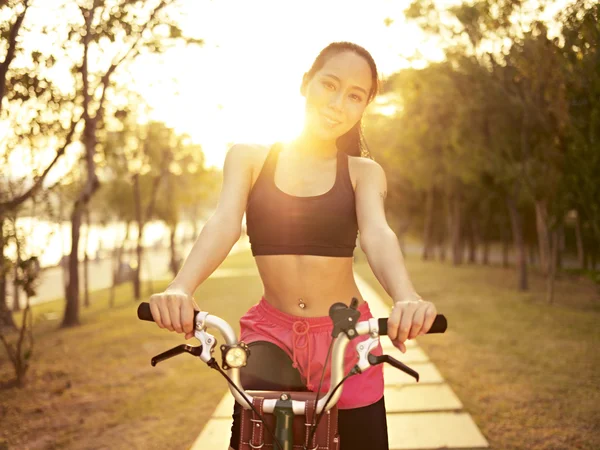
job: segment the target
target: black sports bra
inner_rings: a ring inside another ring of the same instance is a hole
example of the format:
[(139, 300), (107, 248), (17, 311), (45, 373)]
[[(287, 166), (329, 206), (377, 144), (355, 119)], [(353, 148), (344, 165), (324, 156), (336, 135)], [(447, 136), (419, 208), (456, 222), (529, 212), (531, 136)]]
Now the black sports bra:
[(332, 189), (323, 194), (309, 197), (300, 197), (287, 194), (277, 187), (274, 180), (275, 169), (282, 144), (275, 144), (270, 150), (260, 173), (249, 195), (246, 211), (247, 232), (250, 239), (252, 255), (281, 255), (286, 254), (343, 257), (351, 257), (354, 251), (358, 230), (358, 226), (355, 207), (355, 196), (348, 169), (348, 154), (338, 151), (337, 158), (336, 179)]

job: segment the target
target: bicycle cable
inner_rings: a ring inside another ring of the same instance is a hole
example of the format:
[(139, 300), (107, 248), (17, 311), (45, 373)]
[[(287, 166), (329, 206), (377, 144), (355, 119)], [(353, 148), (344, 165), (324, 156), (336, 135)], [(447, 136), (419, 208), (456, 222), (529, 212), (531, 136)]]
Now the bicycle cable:
[[(344, 382), (350, 377), (359, 373), (355, 367), (336, 385), (331, 394), (327, 399), (325, 403), (321, 412), (317, 415), (315, 415), (316, 420), (313, 426), (311, 426), (311, 431), (309, 437), (307, 441), (307, 445), (309, 445), (318, 427), (318, 425), (324, 414), (326, 410), (326, 408), (330, 401), (333, 397), (335, 393)], [(308, 450), (305, 446), (303, 450)]]
[[(249, 400), (245, 394), (241, 391), (231, 379), (222, 369), (214, 358), (213, 358), (206, 364), (210, 367), (218, 371), (226, 380), (230, 385), (234, 387), (237, 392), (243, 397), (246, 402), (251, 408), (256, 415), (257, 415), (272, 438), (274, 443), (276, 443), (280, 450), (283, 450), (283, 447), (279, 440), (276, 438), (272, 430), (268, 427), (266, 422), (264, 418), (258, 411), (253, 404)], [(240, 430), (240, 434), (243, 432)]]
[[(332, 337), (324, 363), (320, 381), (318, 387), (315, 398), (315, 414), (313, 418), (313, 424), (311, 424), (311, 427), (314, 427), (316, 422), (317, 417), (316, 413), (319, 396), (322, 385), (323, 382), (328, 360), (330, 356), (331, 352), (335, 339)], [(310, 438), (307, 442), (310, 443)]]

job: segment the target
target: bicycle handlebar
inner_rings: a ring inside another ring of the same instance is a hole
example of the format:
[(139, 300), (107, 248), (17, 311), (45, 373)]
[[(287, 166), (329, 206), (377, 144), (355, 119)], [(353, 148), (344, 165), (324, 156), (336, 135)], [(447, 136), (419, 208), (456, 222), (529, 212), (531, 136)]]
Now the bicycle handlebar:
[[(447, 321), (444, 315), (437, 315), (430, 329), (427, 334), (440, 333), (444, 333), (447, 328)], [(138, 317), (140, 320), (153, 322), (154, 320), (151, 312), (149, 303), (143, 301), (138, 308)], [(387, 335), (387, 324), (388, 318), (379, 318), (378, 321), (379, 335)], [(194, 311), (194, 323), (197, 316), (200, 311)]]
[[(194, 311), (195, 335), (203, 344), (199, 349), (198, 356), (207, 364), (212, 358), (212, 351), (216, 342), (215, 338), (204, 331), (211, 326), (218, 329), (225, 339), (227, 345), (238, 345), (238, 339), (233, 329), (225, 320), (205, 312)], [(332, 351), (331, 362), (331, 374), (329, 391), (318, 401), (316, 409), (317, 414), (321, 412), (326, 405), (328, 409), (335, 405), (342, 393), (342, 389), (335, 390), (335, 386), (345, 377), (344, 370), (345, 351), (350, 339), (345, 333), (340, 333), (335, 341)], [(387, 335), (387, 318), (371, 319), (355, 323), (355, 336), (371, 335), (369, 339), (361, 343), (362, 350), (359, 354), (359, 361), (356, 366), (361, 370), (367, 370), (371, 365), (368, 355), (371, 350), (375, 348), (379, 341), (379, 335)], [(249, 409), (253, 399), (244, 389), (241, 384), (239, 368), (228, 368), (229, 377), (245, 396), (240, 394), (234, 387), (229, 386), (231, 392), (235, 398), (244, 408)], [(437, 315), (428, 333), (443, 333), (447, 327), (447, 319), (442, 315)], [(137, 313), (140, 320), (153, 321), (149, 303), (144, 302), (139, 305)], [(292, 400), (292, 406), (294, 414), (305, 414), (305, 402)], [(263, 405), (263, 412), (272, 413), (278, 400), (275, 399), (265, 399)]]

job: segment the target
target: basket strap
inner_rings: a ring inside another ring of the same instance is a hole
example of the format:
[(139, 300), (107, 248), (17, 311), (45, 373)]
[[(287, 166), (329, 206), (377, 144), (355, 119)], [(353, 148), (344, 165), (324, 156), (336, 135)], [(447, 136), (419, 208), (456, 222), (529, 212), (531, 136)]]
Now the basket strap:
[[(250, 444), (251, 448), (256, 449), (262, 448), (264, 445), (264, 425), (262, 421), (258, 415), (253, 411), (251, 420), (252, 424), (252, 431), (251, 435)], [(258, 411), (264, 418), (263, 409), (264, 398), (255, 396), (253, 399), (253, 405)]]

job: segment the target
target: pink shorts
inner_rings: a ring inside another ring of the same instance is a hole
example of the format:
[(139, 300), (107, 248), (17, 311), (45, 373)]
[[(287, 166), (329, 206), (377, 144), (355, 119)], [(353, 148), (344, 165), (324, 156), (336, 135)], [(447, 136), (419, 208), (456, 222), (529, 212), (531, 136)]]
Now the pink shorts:
[[(308, 318), (286, 314), (270, 305), (263, 296), (259, 303), (250, 308), (240, 320), (241, 330), (241, 340), (247, 344), (256, 341), (266, 341), (276, 345), (287, 353), (291, 359), (293, 367), (298, 369), (309, 391), (317, 391), (324, 363), (330, 344), (333, 325), (329, 316)], [(337, 404), (339, 409), (351, 409), (370, 405), (380, 400), (383, 396), (384, 385), (382, 364), (372, 367), (358, 375), (354, 375), (344, 382), (341, 397)], [(366, 340), (369, 336), (361, 336), (350, 341), (346, 349), (344, 374), (347, 374), (357, 362), (358, 358), (355, 348), (359, 342)], [(320, 392), (325, 393), (329, 390), (330, 380), (330, 360), (329, 358)], [(359, 306), (360, 320), (366, 320), (373, 317), (366, 302)], [(376, 355), (382, 355), (382, 349), (380, 345), (371, 352)]]

